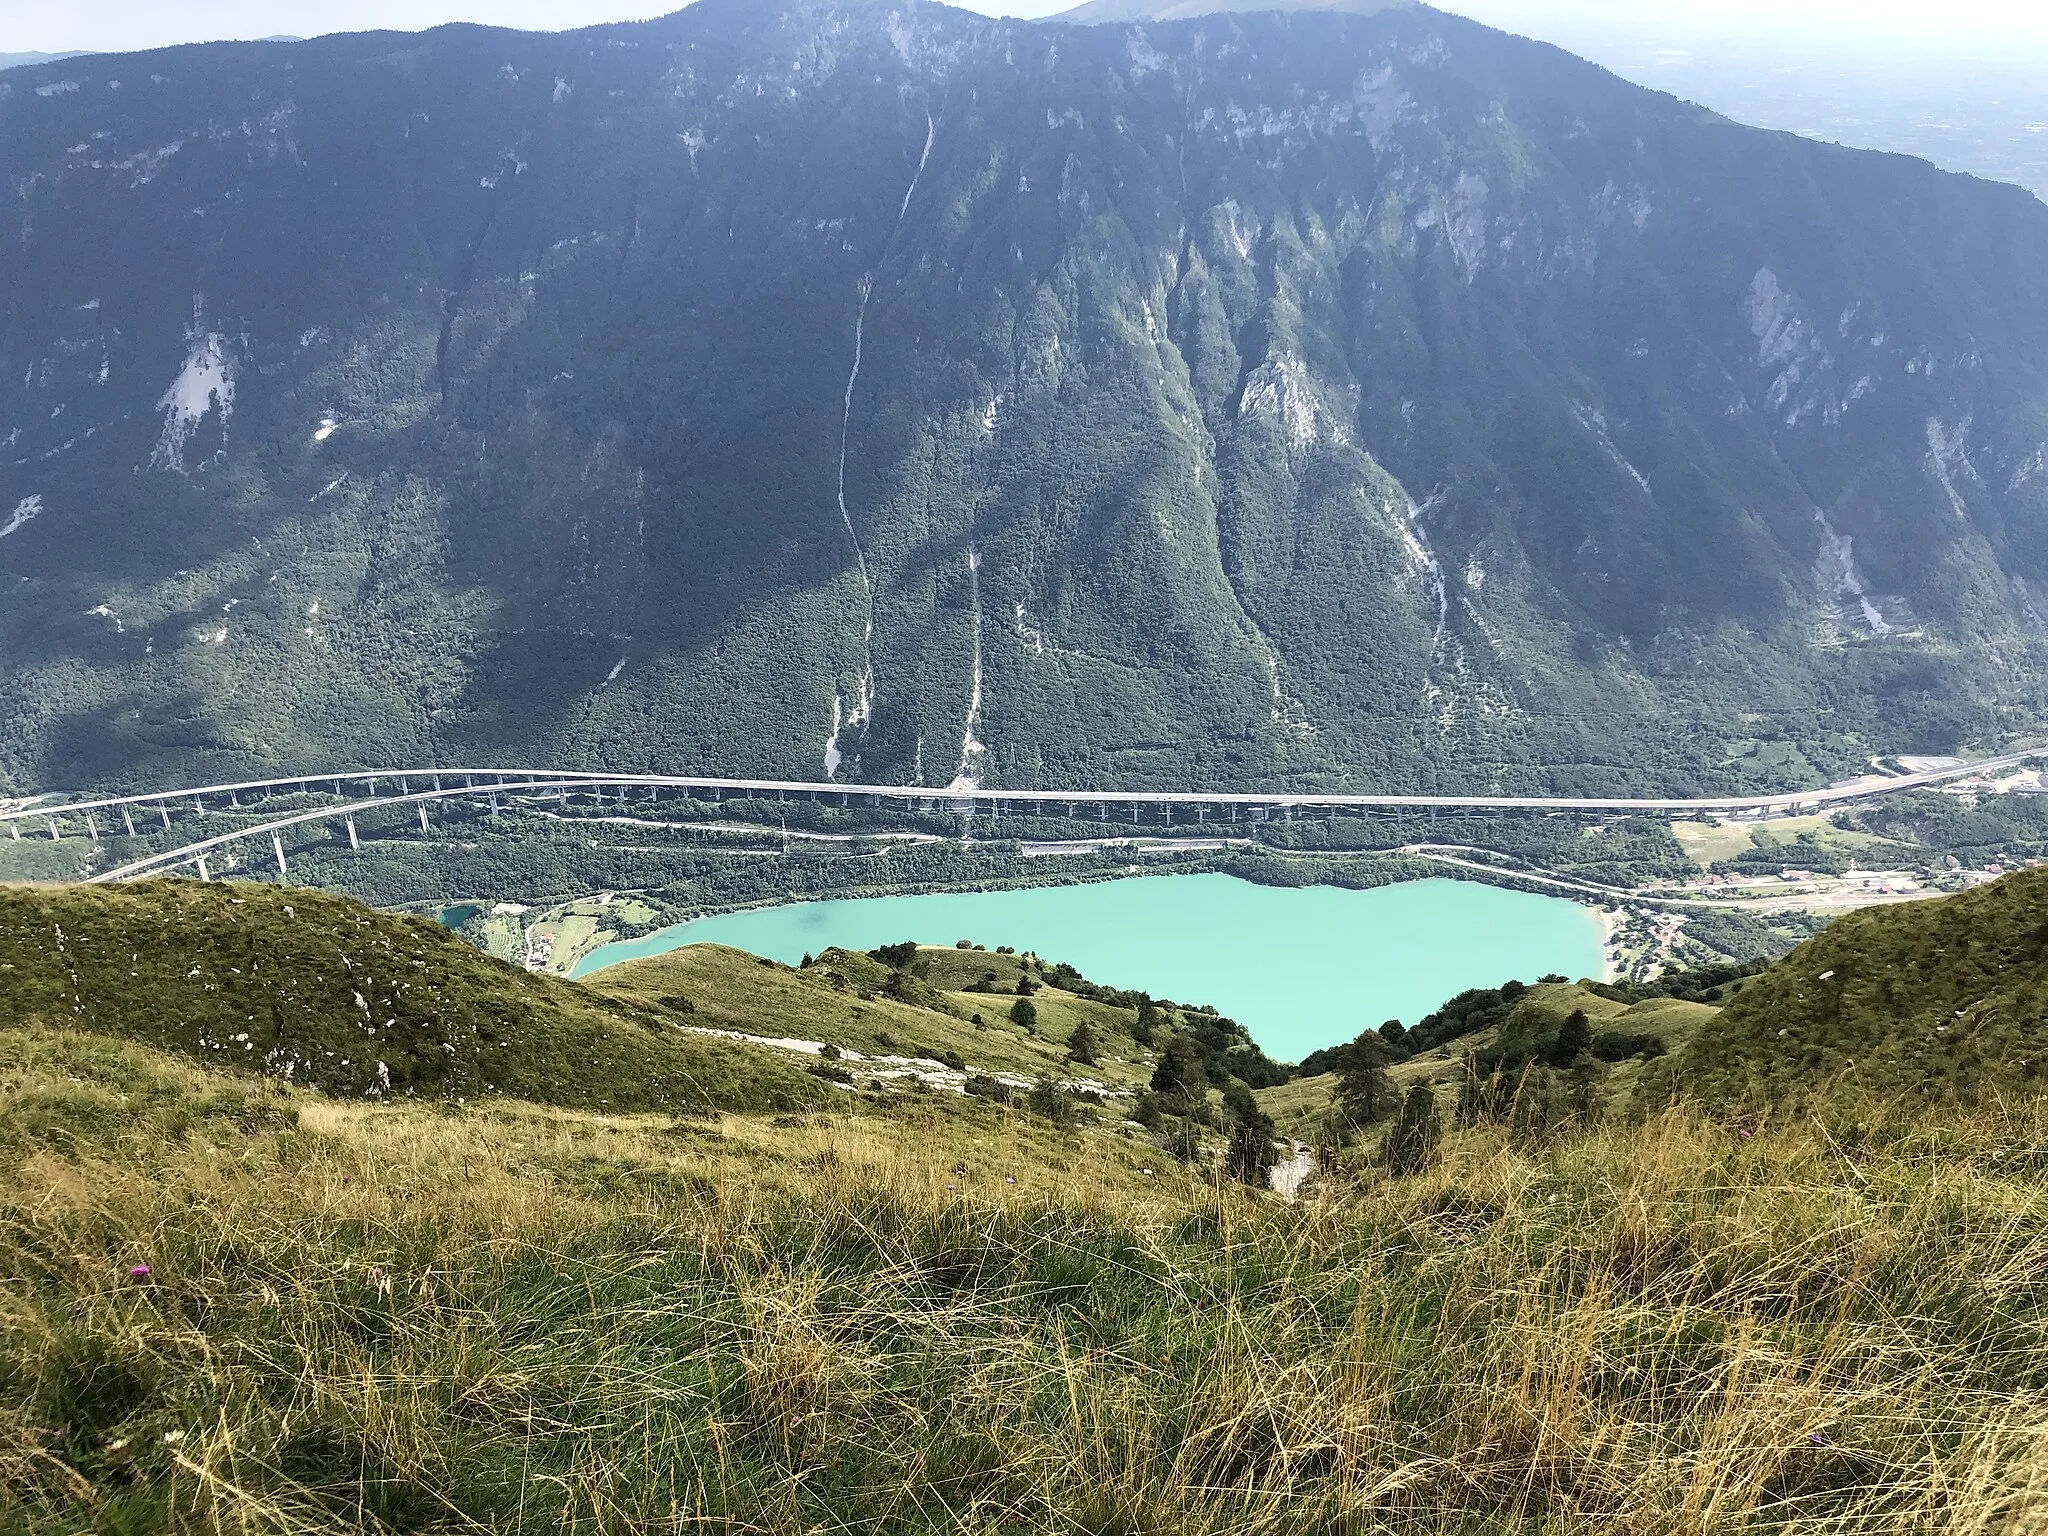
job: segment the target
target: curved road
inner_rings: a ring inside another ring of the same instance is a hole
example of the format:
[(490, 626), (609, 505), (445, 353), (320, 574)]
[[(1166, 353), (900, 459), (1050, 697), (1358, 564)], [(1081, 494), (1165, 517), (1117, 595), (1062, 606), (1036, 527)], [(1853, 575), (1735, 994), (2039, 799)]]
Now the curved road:
[(561, 795), (618, 790), (681, 791), (706, 800), (788, 798), (954, 812), (1031, 807), (1081, 820), (1090, 807), (1105, 821), (1113, 809), (1156, 810), (1169, 825), (1175, 809), (1190, 811), (1198, 823), (1214, 812), (1256, 821), (1308, 811), (1490, 810), (1771, 816), (1806, 813), (2019, 766), (2048, 756), (2048, 748), (2035, 748), (1952, 767), (1885, 778), (1867, 778), (1824, 789), (1745, 797), (1668, 798), (1183, 792), (1177, 791), (974, 789), (500, 768), (402, 769), (279, 777), (74, 801), (32, 800), (0, 810), (0, 824), (19, 837), (24, 823), (41, 822), (50, 836), (59, 836), (65, 822), (83, 819), (95, 840), (101, 834), (96, 813), (132, 826), (135, 811), (155, 814), (168, 829), (173, 809), (241, 809), (240, 796), (297, 792), (333, 795), (342, 801), (269, 819), (125, 864), (92, 877), (96, 881), (127, 879), (193, 863), (225, 844), (280, 834), (290, 828), (398, 805), (417, 805), (500, 794)]

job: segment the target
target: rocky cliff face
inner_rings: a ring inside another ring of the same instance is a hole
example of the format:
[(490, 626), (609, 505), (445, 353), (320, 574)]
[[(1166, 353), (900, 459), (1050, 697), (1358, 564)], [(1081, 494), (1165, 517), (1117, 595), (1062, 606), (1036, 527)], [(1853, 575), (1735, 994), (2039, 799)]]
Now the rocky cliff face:
[(946, 783), (1699, 786), (1827, 773), (1867, 752), (1947, 748), (2036, 718), (2048, 577), (2048, 209), (2019, 191), (1729, 124), (1551, 50), (1419, 8), (1098, 26), (998, 22), (930, 5), (706, 0), (665, 21), (547, 37), (462, 28), (65, 60), (0, 80), (0, 164), (14, 204), (0, 231), (0, 769), (20, 787), (223, 774), (266, 765), (480, 758)]

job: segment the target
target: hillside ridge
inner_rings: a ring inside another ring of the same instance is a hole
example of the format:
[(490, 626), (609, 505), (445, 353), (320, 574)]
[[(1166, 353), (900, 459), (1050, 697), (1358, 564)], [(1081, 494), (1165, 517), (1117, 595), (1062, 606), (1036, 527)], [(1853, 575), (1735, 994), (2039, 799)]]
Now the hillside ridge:
[(1677, 1090), (1712, 1103), (1793, 1109), (1834, 1094), (1922, 1103), (1992, 1101), (2038, 1094), (2048, 1082), (2048, 870), (2021, 870), (1964, 892), (1939, 899), (1849, 913), (1741, 987), (1710, 1030), (1702, 1030), (1672, 1062)]
[(526, 972), (484, 955), (434, 922), (373, 910), (351, 899), (311, 890), (241, 883), (154, 880), (113, 887), (0, 887), (0, 1025), (59, 1027), (111, 1035), (243, 1073), (271, 1076), (348, 1097), (447, 1100), (506, 1096), (562, 1106), (623, 1110), (797, 1106), (823, 1096), (818, 1081), (769, 1056), (687, 1031), (673, 1012), (609, 1000), (567, 981)]

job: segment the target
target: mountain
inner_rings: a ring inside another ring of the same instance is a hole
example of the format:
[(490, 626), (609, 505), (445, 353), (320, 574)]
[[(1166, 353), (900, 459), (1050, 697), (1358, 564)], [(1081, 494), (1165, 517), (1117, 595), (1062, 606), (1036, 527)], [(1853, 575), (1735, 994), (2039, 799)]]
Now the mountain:
[(77, 52), (61, 53), (33, 52), (22, 53), (0, 53), (0, 71), (35, 64), (58, 61), (83, 56)]
[(704, 0), (662, 21), (543, 36), (466, 27), (71, 59), (0, 80), (0, 160), (17, 212), (0, 230), (0, 773), (15, 788), (203, 780), (272, 766), (462, 758), (934, 783), (1668, 789), (1827, 779), (1880, 751), (1941, 750), (2027, 728), (2040, 717), (2048, 557), (2048, 208), (2017, 190), (1732, 124), (1545, 47), (1419, 7), (1100, 26), (1014, 22), (883, 0)]
[(1085, 3), (1056, 15), (1053, 20), (1079, 24), (1131, 23), (1184, 20), (1224, 13), (1268, 12), (1297, 14), (1310, 12), (1367, 15), (1412, 4), (1414, 0), (1089, 0)]
[(2021, 185), (2042, 198), (2048, 193), (2048, 48), (1982, 49), (1952, 35), (1907, 49), (1878, 29), (1858, 43), (1838, 27), (1809, 31), (1719, 27), (1707, 35), (1660, 9), (1644, 7), (1624, 16), (1619, 11), (1546, 20), (1546, 38), (1629, 79), (1763, 127), (1787, 130), (1824, 141), (1917, 156), (1950, 170)]

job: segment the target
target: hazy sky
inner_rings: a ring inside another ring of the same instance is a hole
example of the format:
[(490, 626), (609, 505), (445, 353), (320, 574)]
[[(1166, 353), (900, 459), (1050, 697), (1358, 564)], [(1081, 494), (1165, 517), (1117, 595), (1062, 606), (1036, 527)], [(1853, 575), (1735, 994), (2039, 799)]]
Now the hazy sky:
[[(1609, 34), (1672, 39), (1673, 46), (1736, 41), (1863, 49), (1874, 45), (1941, 56), (1974, 55), (1998, 58), (2014, 47), (2048, 51), (2048, 5), (2040, 0), (1699, 0), (1436, 0), (1445, 9), (1570, 46)], [(0, 52), (133, 49), (216, 38), (300, 35), (382, 27), (412, 30), (458, 19), (546, 30), (653, 16), (678, 8), (678, 0), (178, 0), (0, 0)], [(971, 8), (1000, 14), (1041, 15), (1067, 8), (1074, 0), (959, 0)]]

